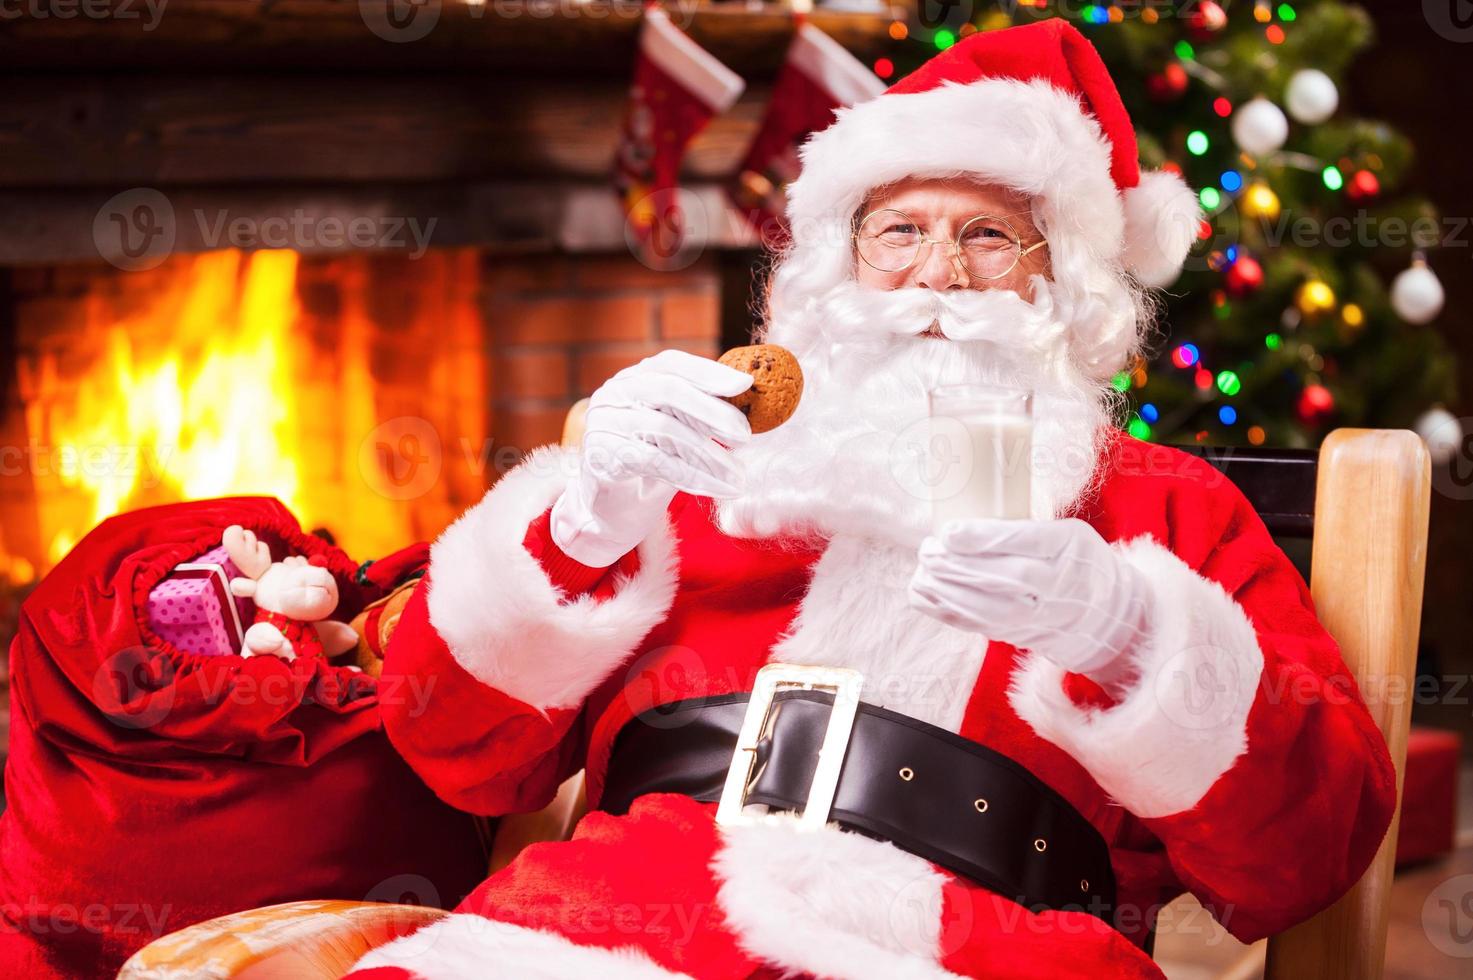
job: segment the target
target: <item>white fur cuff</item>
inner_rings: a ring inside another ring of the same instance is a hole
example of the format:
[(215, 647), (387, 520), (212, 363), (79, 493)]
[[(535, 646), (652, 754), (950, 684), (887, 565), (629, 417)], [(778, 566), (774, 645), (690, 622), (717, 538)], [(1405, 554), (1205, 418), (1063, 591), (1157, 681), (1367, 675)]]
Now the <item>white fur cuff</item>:
[(638, 546), (639, 570), (632, 576), (618, 575), (613, 596), (602, 600), (586, 596), (569, 600), (551, 581), (523, 544), (529, 525), (553, 504), (577, 468), (577, 452), (550, 446), (532, 453), (442, 534), (431, 549), (428, 616), (457, 662), (482, 683), (540, 709), (575, 707), (637, 648), (639, 643), (670, 609), (676, 588), (678, 559), (668, 522)]
[(1199, 574), (1149, 535), (1111, 545), (1154, 586), (1152, 635), (1128, 654), (1130, 672), (1138, 677), (1115, 706), (1102, 710), (1078, 707), (1064, 690), (1065, 669), (1035, 654), (1018, 668), (1008, 696), (1015, 711), (1041, 736), (1064, 749), (1085, 767), (1105, 791), (1139, 818), (1154, 818), (1193, 808), (1247, 748), (1247, 720), (1265, 663), (1254, 626), (1243, 609), (1219, 584)]
[(643, 951), (634, 946), (615, 949), (579, 945), (558, 934), (525, 928), (472, 914), (453, 914), (368, 952), (353, 968), (358, 971), (378, 967), (398, 967), (423, 980), (462, 980), (469, 977), (497, 976), (531, 980), (564, 980), (571, 977), (594, 977), (618, 980), (691, 980), (687, 975), (668, 971), (651, 961)]

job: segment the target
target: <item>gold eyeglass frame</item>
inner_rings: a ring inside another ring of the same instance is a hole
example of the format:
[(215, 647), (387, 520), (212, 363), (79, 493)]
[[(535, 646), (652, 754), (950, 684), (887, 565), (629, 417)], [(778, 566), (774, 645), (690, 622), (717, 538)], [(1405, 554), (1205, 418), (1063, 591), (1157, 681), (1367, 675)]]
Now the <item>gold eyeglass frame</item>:
[[(1025, 248), (1021, 237), (1011, 222), (1001, 215), (979, 214), (968, 219), (952, 239), (931, 239), (922, 235), (912, 259), (899, 269), (881, 269), (865, 258), (859, 245), (859, 235), (866, 222), (879, 213), (888, 211), (901, 216), (909, 223), (918, 225), (907, 212), (893, 208), (878, 208), (864, 215), (855, 226), (851, 239), (857, 257), (871, 268), (883, 273), (892, 274), (905, 271), (916, 264), (925, 246), (936, 244), (948, 244), (952, 246), (951, 258), (969, 279), (989, 281), (1003, 278), (1010, 274), (1025, 257), (1048, 243), (1045, 238)], [(962, 258), (960, 240), (972, 224), (985, 219), (1000, 222), (1008, 231), (1015, 248), (1014, 260), (1007, 269), (993, 276), (980, 276), (973, 273)]]

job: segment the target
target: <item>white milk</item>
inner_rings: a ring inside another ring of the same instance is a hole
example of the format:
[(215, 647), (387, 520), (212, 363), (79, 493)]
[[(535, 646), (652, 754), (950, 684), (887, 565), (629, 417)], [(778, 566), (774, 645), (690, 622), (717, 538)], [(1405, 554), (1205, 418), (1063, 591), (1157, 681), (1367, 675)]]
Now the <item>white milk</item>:
[(933, 483), (933, 528), (939, 531), (947, 521), (971, 518), (1025, 519), (1030, 517), (1032, 421), (1018, 416), (961, 416), (933, 419), (933, 448), (946, 456), (943, 466), (958, 467), (960, 472), (947, 474)]

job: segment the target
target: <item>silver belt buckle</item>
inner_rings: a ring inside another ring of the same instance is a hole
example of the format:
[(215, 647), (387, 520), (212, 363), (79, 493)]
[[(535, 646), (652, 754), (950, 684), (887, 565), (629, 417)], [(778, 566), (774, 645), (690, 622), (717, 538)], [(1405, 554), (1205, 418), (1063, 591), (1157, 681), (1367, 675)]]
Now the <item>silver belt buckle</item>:
[(747, 814), (743, 812), (747, 786), (751, 776), (757, 746), (768, 719), (774, 697), (780, 688), (818, 689), (832, 691), (835, 697), (809, 791), (799, 823), (799, 830), (812, 831), (825, 827), (831, 810), (843, 761), (856, 716), (863, 680), (862, 672), (849, 668), (773, 663), (759, 669), (729, 767), (716, 815), (717, 824), (725, 826), (751, 825), (772, 820), (769, 814)]

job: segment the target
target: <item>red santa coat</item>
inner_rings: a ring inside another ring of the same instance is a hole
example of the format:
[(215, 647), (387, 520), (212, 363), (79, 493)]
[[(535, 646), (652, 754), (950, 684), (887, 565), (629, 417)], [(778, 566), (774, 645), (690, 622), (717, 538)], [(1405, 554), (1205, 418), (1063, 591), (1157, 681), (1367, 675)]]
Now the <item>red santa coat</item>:
[(451, 977), (495, 961), (511, 975), (741, 978), (785, 970), (837, 977), (1162, 976), (1140, 945), (1160, 905), (1188, 889), (1239, 939), (1247, 943), (1290, 926), (1331, 903), (1361, 876), (1385, 834), (1394, 804), (1394, 765), (1333, 640), (1317, 621), (1307, 587), (1239, 490), (1203, 460), (1115, 433), (1106, 454), (1103, 486), (1074, 509), (1155, 586), (1155, 633), (1129, 655), (1140, 676), (1113, 699), (1091, 681), (1008, 645), (933, 622), (904, 606), (914, 550), (837, 537), (820, 552), (775, 540), (734, 540), (715, 528), (709, 499), (677, 497), (668, 527), (607, 572), (586, 569), (560, 553), (547, 536), (547, 513), (576, 459), (563, 449), (537, 452), (447, 530), (433, 548), (428, 583), (406, 609), (387, 653), (383, 675), (435, 675), (437, 696), (423, 712), (385, 708), (386, 731), (407, 760), (447, 802), (483, 814), (507, 814), (545, 806), (563, 779), (586, 764), (590, 804), (596, 808), (614, 736), (640, 711), (683, 698), (750, 689), (756, 671), (769, 660), (845, 664), (866, 672), (865, 698), (959, 732), (1020, 762), (1069, 800), (1108, 840), (1120, 894), (1116, 929), (1081, 911), (1034, 913), (903, 850), (834, 827), (806, 837), (787, 827), (715, 827), (714, 806), (669, 793), (643, 796), (624, 817), (591, 811), (569, 842), (535, 845), (479, 887), (452, 917), (364, 958), (382, 976)]

